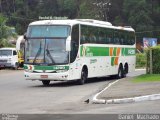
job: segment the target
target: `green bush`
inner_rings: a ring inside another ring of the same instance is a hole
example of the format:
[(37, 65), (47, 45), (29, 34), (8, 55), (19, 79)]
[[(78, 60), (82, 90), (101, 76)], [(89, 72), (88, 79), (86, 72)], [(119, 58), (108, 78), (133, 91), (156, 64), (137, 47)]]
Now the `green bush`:
[(136, 68), (145, 68), (146, 66), (146, 54), (144, 53), (139, 53), (137, 54), (136, 55)]
[(150, 49), (152, 51), (152, 70), (153, 74), (160, 74), (160, 46), (155, 46), (157, 47), (151, 47), (151, 48), (147, 50), (146, 49), (147, 57), (147, 73), (150, 73), (151, 68), (150, 67)]

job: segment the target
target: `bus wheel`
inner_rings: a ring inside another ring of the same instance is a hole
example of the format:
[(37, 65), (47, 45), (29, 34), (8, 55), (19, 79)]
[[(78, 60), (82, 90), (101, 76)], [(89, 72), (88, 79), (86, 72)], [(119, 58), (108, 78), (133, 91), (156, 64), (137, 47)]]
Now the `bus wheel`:
[(81, 75), (81, 79), (77, 82), (81, 85), (82, 85), (87, 81), (88, 73), (87, 68), (84, 67), (82, 70)]
[(125, 64), (124, 69), (124, 76), (125, 78), (128, 73), (128, 64)]
[(48, 86), (50, 84), (50, 80), (42, 80), (42, 82), (44, 86)]
[(120, 79), (124, 77), (124, 72), (123, 67), (124, 66), (120, 65), (118, 71), (117, 78)]

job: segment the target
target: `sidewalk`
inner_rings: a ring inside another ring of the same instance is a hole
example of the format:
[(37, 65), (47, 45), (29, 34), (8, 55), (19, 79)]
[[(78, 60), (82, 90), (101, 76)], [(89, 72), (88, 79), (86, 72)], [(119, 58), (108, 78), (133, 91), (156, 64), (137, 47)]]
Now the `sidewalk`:
[(120, 80), (111, 87), (98, 96), (98, 100), (99, 98), (102, 99), (117, 99), (124, 98), (135, 97), (147, 95), (153, 94), (157, 94), (160, 93), (160, 82), (150, 82), (136, 83), (132, 82), (133, 77), (132, 79), (127, 78), (125, 79)]
[[(105, 100), (106, 102), (110, 100), (111, 100), (113, 104), (114, 103), (113, 101), (118, 99), (124, 103), (127, 97), (128, 98), (132, 98), (143, 96), (147, 96), (148, 98), (148, 95), (158, 94), (158, 100), (160, 96), (160, 82), (150, 82), (136, 83), (131, 80), (134, 78), (125, 78), (123, 79), (122, 79), (117, 82), (107, 89), (105, 90), (97, 96), (97, 100)], [(148, 100), (153, 99), (149, 97)], [(134, 101), (133, 99), (131, 100), (128, 101)]]

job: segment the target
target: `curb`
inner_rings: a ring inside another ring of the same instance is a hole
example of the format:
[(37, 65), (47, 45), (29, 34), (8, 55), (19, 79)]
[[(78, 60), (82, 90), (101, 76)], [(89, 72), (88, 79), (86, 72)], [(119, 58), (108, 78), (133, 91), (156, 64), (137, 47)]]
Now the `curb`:
[(101, 91), (95, 95), (93, 97), (91, 100), (92, 103), (97, 104), (106, 104), (106, 100), (102, 99), (97, 99), (98, 96), (103, 92), (108, 89), (114, 84), (118, 82), (120, 80), (117, 80), (113, 82), (108, 84), (108, 86)]
[(160, 94), (151, 94), (153, 95), (148, 95), (136, 97), (130, 98), (117, 99), (105, 100), (105, 103), (108, 104), (116, 104), (129, 103), (137, 102), (146, 101), (160, 100)]
[(92, 104), (115, 104), (130, 103), (136, 102), (147, 101), (160, 100), (160, 92), (159, 94), (155, 94), (142, 96), (129, 98), (115, 99), (106, 100), (104, 99), (97, 99), (98, 96), (103, 92), (109, 88), (114, 84), (118, 82), (120, 80), (117, 80), (111, 83), (109, 83), (109, 85), (101, 91), (95, 95), (94, 95), (92, 99), (90, 100)]

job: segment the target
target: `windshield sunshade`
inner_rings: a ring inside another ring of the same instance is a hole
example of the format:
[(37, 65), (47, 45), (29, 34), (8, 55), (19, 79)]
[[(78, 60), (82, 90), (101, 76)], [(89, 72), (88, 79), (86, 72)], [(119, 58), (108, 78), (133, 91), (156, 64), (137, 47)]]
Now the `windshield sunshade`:
[(69, 35), (69, 31), (70, 27), (68, 26), (51, 26), (47, 25), (43, 26), (45, 25), (41, 26), (43, 25), (39, 26), (37, 26), (33, 25), (35, 26), (30, 26), (28, 30), (27, 37), (62, 37), (64, 38), (68, 36)]

